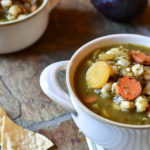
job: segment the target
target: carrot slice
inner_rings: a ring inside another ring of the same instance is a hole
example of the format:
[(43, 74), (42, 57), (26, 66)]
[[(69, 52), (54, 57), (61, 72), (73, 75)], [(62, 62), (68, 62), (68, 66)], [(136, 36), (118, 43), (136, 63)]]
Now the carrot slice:
[(130, 50), (130, 55), (131, 59), (140, 64), (149, 65), (150, 65), (150, 55), (148, 55), (142, 52), (138, 51), (136, 51), (132, 50), (131, 52)]
[(97, 98), (97, 96), (91, 95), (92, 96), (88, 96), (84, 101), (84, 102), (89, 104), (92, 103), (96, 102)]
[(142, 90), (141, 84), (140, 83), (137, 79), (133, 77), (125, 76), (126, 77), (122, 77), (118, 83), (116, 87), (116, 90), (118, 94), (122, 97), (127, 100), (133, 100), (140, 95), (140, 94)]

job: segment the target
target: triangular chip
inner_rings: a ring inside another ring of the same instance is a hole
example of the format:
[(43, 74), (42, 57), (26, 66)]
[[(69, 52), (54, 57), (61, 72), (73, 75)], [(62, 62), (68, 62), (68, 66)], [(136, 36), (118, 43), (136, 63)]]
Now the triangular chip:
[(46, 150), (54, 145), (53, 144), (53, 143), (44, 136), (40, 134), (36, 133), (33, 132), (25, 129), (19, 126), (12, 121), (7, 117), (4, 116), (3, 118), (2, 135), (2, 150)]
[(7, 116), (4, 110), (0, 107), (0, 147), (1, 145), (1, 136), (2, 128), (3, 120), (3, 116)]

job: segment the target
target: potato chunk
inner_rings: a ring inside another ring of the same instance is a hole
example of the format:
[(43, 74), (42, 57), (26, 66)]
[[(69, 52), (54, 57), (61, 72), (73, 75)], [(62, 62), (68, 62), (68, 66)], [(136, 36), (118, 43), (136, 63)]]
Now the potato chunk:
[(1, 6), (4, 8), (9, 8), (12, 4), (12, 0), (1, 0), (0, 3), (1, 1)]
[(132, 70), (135, 76), (141, 76), (143, 73), (143, 65), (137, 64), (132, 66)]
[(148, 103), (148, 99), (147, 98), (143, 96), (139, 96), (136, 100), (135, 104), (138, 112), (142, 112), (146, 111), (147, 107), (148, 109), (149, 104)]
[(111, 95), (111, 93), (112, 83), (107, 83), (102, 87), (101, 91), (101, 95), (105, 100), (105, 98), (109, 98)]
[(116, 95), (117, 91), (116, 93), (116, 88), (117, 82), (115, 82), (112, 84), (111, 91), (113, 95)]
[(129, 101), (124, 100), (120, 102), (122, 103), (120, 104), (121, 108), (123, 111), (127, 111), (134, 108), (135, 107), (134, 103)]
[(14, 16), (18, 16), (21, 12), (21, 10), (19, 6), (17, 5), (12, 5), (9, 9), (9, 14)]

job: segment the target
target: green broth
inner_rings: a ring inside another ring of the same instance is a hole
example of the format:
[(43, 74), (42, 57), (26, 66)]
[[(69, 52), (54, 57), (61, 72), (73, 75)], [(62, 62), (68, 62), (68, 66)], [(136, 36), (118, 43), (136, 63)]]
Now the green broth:
[[(90, 67), (85, 63), (89, 60), (95, 61), (96, 57), (96, 54), (93, 58), (94, 53), (92, 53), (81, 62), (76, 71), (76, 75), (74, 81), (75, 88), (77, 95), (82, 102), (91, 110), (101, 116), (108, 119), (118, 122), (128, 124), (134, 124), (139, 125), (146, 124), (150, 124), (150, 118), (148, 118), (148, 116), (146, 112), (142, 113), (136, 112), (135, 108), (131, 111), (125, 111), (117, 110), (112, 107), (113, 103), (112, 97), (105, 99), (102, 98), (99, 92), (99, 90), (95, 90), (87, 87), (85, 79), (85, 76), (87, 69)], [(141, 46), (140, 45), (124, 44), (117, 44), (119, 45), (115, 45), (108, 47), (104, 48), (100, 48), (100, 51), (105, 51), (110, 49), (111, 48), (122, 45), (122, 46), (127, 48), (130, 50), (139, 50), (148, 53), (150, 53), (150, 48)], [(82, 101), (86, 98), (85, 97), (89, 95), (97, 95), (98, 97), (97, 102), (93, 104), (86, 104)]]

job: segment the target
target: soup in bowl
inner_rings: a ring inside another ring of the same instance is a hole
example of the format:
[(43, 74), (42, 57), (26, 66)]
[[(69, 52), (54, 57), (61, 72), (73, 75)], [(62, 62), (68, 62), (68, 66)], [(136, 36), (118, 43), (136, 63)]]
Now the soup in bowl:
[(150, 98), (150, 48), (138, 45), (130, 44), (119, 44), (108, 47), (102, 48), (98, 48), (83, 60), (77, 69), (74, 83), (75, 85), (76, 92), (80, 100), (91, 110), (101, 116), (111, 120), (127, 124), (134, 124), (138, 125), (145, 124), (150, 124), (150, 104), (149, 106)]
[[(72, 112), (72, 117), (76, 124), (85, 135), (98, 144), (102, 145), (105, 148), (113, 150), (142, 150), (140, 149), (148, 150), (150, 145), (148, 141), (150, 140), (149, 101), (149, 77), (148, 73), (149, 67), (150, 38), (148, 37), (132, 34), (118, 34), (116, 35), (111, 35), (102, 37), (94, 40), (84, 45), (76, 51), (69, 61), (63, 61), (52, 64), (43, 71), (40, 78), (40, 85), (45, 94), (58, 103)], [(57, 81), (57, 73), (62, 70), (66, 70), (66, 84), (68, 89), (68, 93), (65, 92)]]

